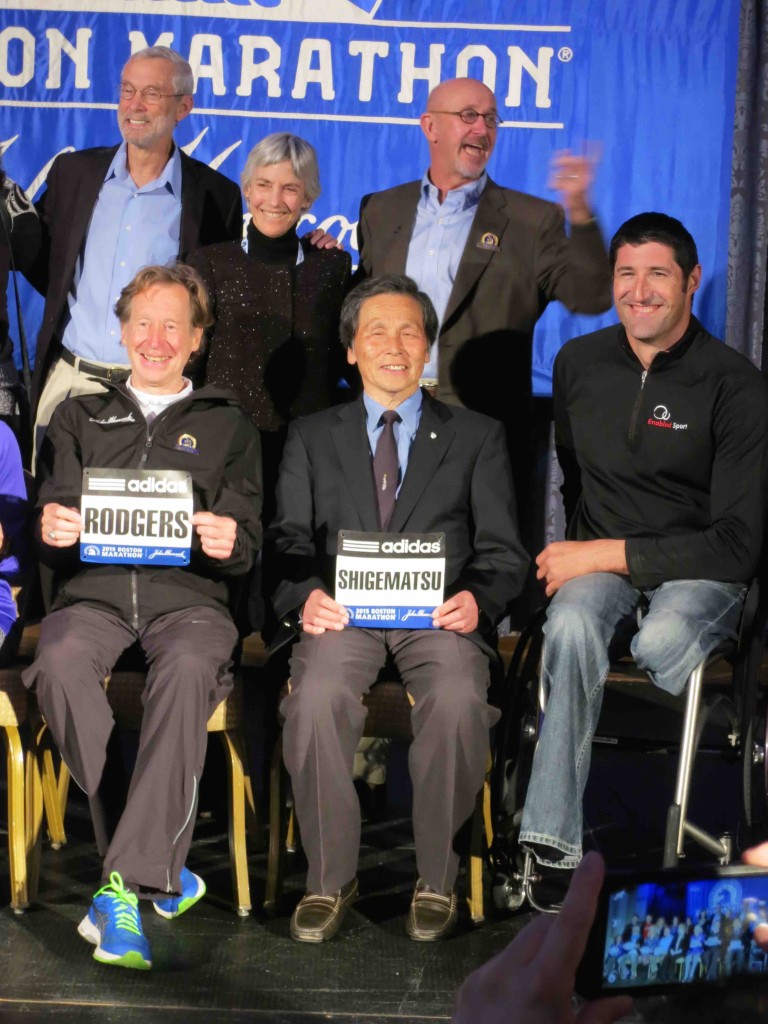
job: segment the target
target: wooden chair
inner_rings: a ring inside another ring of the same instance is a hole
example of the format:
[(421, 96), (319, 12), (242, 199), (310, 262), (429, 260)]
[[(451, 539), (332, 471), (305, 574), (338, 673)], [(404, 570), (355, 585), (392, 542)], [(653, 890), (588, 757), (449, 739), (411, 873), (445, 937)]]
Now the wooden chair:
[[(282, 893), (285, 852), (296, 848), (296, 832), (293, 810), (288, 811), (289, 778), (283, 763), (282, 733), (278, 738), (273, 750), (270, 774), (270, 816), (268, 869), (264, 909), (271, 914), (275, 912)], [(363, 737), (386, 738), (410, 742), (413, 738), (411, 722), (411, 709), (413, 702), (405, 686), (397, 679), (386, 678), (375, 683), (362, 701), (368, 711)], [(478, 795), (472, 822), (468, 871), (467, 902), (473, 923), (480, 924), (484, 919), (483, 881), (484, 843), (489, 847), (492, 839), (489, 783), (490, 753), (485, 783)], [(286, 683), (284, 693), (288, 692), (290, 683)]]
[[(28, 775), (28, 765), (34, 761), (34, 736), (32, 736), (25, 752), (19, 729), (28, 725), (30, 718), (30, 697), (21, 680), (21, 674), (27, 663), (18, 659), (17, 655), (25, 623), (34, 567), (31, 558), (22, 569), (21, 577), (12, 589), (17, 608), (18, 617), (0, 649), (0, 726), (3, 730), (7, 757), (7, 812), (11, 906), (16, 914), (23, 913), (33, 896), (34, 868), (34, 845), (31, 841), (31, 817), (27, 789), (34, 781), (33, 775)], [(34, 501), (34, 478), (26, 470), (24, 474), (29, 506)], [(30, 793), (33, 798), (36, 792), (32, 786)]]
[(11, 906), (15, 913), (22, 913), (30, 902), (27, 861), (29, 853), (25, 769), (25, 753), (19, 729), (28, 722), (29, 704), (28, 692), (21, 682), (21, 673), (23, 666), (14, 665), (0, 668), (0, 726), (3, 730), (7, 757), (7, 781), (9, 869), (11, 894)]

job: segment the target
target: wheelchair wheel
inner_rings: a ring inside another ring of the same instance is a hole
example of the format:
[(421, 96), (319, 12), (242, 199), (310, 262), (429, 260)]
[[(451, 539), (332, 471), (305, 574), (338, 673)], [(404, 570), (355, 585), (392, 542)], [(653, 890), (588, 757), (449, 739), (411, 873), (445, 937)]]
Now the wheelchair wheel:
[(765, 839), (768, 819), (768, 765), (766, 758), (768, 743), (768, 693), (764, 688), (760, 688), (757, 693), (753, 712), (749, 717), (743, 734), (742, 749), (743, 805), (744, 818), (747, 828), (748, 842), (752, 843)]
[(542, 615), (534, 618), (520, 639), (507, 675), (506, 696), (502, 703), (502, 717), (497, 727), (491, 793), (494, 838), (489, 852), (492, 872), (492, 897), (497, 909), (511, 911), (518, 909), (526, 898), (523, 886), (519, 884), (521, 852), (517, 846), (523, 807), (529, 781), (537, 737), (538, 693), (538, 667), (542, 638), (541, 627)]
[(516, 725), (515, 731), (517, 739), (515, 756), (504, 764), (501, 772), (503, 787), (500, 797), (499, 813), (495, 815), (493, 843), (489, 852), (492, 870), (492, 895), (494, 906), (499, 910), (513, 911), (519, 908), (525, 900), (524, 888), (514, 880), (519, 874), (522, 852), (518, 844), (521, 818), (535, 748), (536, 734), (535, 720), (526, 714)]

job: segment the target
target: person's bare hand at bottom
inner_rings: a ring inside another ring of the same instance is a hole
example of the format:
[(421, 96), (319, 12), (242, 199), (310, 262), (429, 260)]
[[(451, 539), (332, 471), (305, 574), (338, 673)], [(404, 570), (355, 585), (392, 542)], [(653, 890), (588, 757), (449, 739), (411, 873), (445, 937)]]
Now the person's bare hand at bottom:
[(471, 974), (459, 990), (451, 1024), (595, 1024), (611, 1024), (630, 1012), (633, 1000), (626, 996), (611, 997), (584, 1004), (576, 1011), (572, 1001), (576, 971), (582, 957), (593, 920), (604, 873), (603, 860), (597, 853), (588, 853), (575, 872), (561, 911), (557, 916), (541, 915), (527, 925), (501, 953)]

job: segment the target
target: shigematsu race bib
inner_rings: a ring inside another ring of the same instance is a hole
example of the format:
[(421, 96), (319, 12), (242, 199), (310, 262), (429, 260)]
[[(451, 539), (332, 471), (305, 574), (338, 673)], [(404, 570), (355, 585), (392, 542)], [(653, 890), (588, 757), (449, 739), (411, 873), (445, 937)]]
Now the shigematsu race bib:
[(118, 563), (126, 562), (162, 565), (185, 565), (189, 563), (192, 533), (193, 495), (191, 474), (174, 470), (138, 470), (86, 468), (83, 472), (81, 511), (83, 522), (80, 547), (80, 559), (89, 562)]
[(444, 602), (445, 576), (445, 533), (411, 534), (372, 533), (341, 530), (338, 534), (336, 566), (335, 599), (348, 610), (351, 625), (382, 628), (432, 628), (432, 611)]

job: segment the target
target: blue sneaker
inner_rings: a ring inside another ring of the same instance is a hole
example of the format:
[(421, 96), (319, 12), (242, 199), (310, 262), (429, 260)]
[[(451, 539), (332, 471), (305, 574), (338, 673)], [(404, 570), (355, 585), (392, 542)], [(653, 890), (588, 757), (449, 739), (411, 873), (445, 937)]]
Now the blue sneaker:
[(172, 919), (178, 917), (189, 909), (202, 898), (206, 891), (206, 886), (202, 878), (183, 867), (180, 873), (182, 891), (181, 895), (153, 901), (154, 908), (158, 914), (165, 918)]
[(119, 872), (111, 872), (109, 883), (95, 893), (90, 909), (78, 927), (79, 935), (97, 947), (93, 955), (94, 959), (102, 963), (148, 971), (152, 966), (150, 945), (143, 933), (138, 908), (138, 899), (135, 894), (126, 890)]

